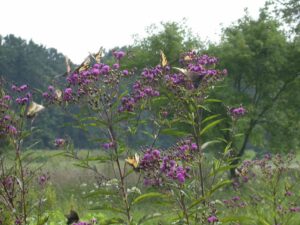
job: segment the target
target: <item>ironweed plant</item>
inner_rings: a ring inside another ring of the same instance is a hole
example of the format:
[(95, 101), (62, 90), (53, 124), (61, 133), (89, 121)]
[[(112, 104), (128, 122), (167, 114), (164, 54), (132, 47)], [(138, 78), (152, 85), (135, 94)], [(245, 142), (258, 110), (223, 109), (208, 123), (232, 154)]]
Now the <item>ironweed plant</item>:
[[(24, 162), (29, 155), (24, 152), (23, 140), (31, 135), (31, 126), (35, 117), (44, 107), (34, 102), (27, 84), (19, 86), (11, 85), (12, 92), (9, 96), (4, 90), (4, 81), (1, 79), (0, 88), (0, 134), (1, 140), (6, 140), (6, 145), (10, 146), (5, 154), (0, 155), (0, 224), (28, 224), (28, 218), (34, 215), (37, 219), (38, 224), (44, 224), (47, 220), (44, 207), (45, 198), (43, 194), (49, 177), (45, 174), (40, 174), (40, 168), (33, 168), (29, 166), (27, 162)], [(37, 191), (41, 194), (36, 198), (32, 198), (31, 194)]]
[[(205, 134), (211, 129), (222, 122), (224, 119), (210, 110), (210, 105), (221, 101), (209, 98), (210, 91), (227, 75), (227, 70), (217, 70), (217, 58), (198, 54), (194, 51), (185, 53), (180, 56), (181, 68), (169, 66), (166, 56), (161, 51), (161, 64), (153, 68), (145, 68), (134, 82), (129, 92), (123, 86), (127, 79), (132, 79), (135, 74), (131, 71), (121, 66), (121, 62), (126, 53), (122, 51), (112, 52), (116, 62), (112, 65), (105, 64), (101, 60), (101, 50), (97, 54), (91, 55), (75, 70), (68, 70), (65, 86), (61, 91), (60, 87), (49, 86), (48, 91), (43, 94), (48, 103), (66, 106), (73, 104), (79, 106), (81, 113), (76, 115), (77, 125), (87, 131), (89, 127), (98, 128), (99, 135), (96, 139), (103, 151), (99, 156), (80, 159), (79, 166), (95, 171), (101, 179), (99, 189), (86, 197), (99, 197), (102, 204), (92, 208), (96, 210), (109, 210), (120, 215), (109, 220), (125, 224), (141, 224), (160, 215), (159, 213), (148, 214), (140, 218), (133, 218), (135, 207), (149, 199), (157, 199), (173, 206), (176, 216), (172, 220), (174, 224), (214, 223), (218, 221), (217, 213), (214, 203), (211, 199), (214, 192), (231, 183), (224, 174), (230, 167), (229, 163), (231, 159), (227, 157), (230, 146), (229, 142), (219, 158), (214, 160), (204, 168), (205, 154), (204, 150), (210, 145), (224, 140), (205, 140)], [(147, 124), (153, 126), (152, 143), (142, 147), (142, 152), (133, 151), (128, 145), (126, 137), (142, 132), (140, 124)], [(176, 136), (179, 140), (167, 149), (162, 149), (156, 144), (163, 135)], [(129, 184), (128, 179), (131, 174), (142, 176), (144, 185), (153, 187), (141, 194), (139, 187), (139, 179), (137, 185)], [(95, 165), (97, 163), (111, 163), (114, 173), (114, 179), (99, 172)], [(244, 115), (244, 109), (236, 109), (230, 112), (236, 116)], [(64, 144), (64, 140), (56, 141), (57, 145)], [(72, 152), (69, 156), (75, 156)]]

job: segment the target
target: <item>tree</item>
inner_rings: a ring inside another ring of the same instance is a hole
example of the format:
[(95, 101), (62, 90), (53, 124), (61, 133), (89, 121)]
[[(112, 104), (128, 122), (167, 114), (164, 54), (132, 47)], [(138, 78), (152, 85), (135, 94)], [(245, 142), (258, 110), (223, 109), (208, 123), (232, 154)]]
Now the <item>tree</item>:
[[(221, 65), (228, 69), (229, 78), (227, 88), (218, 93), (219, 97), (223, 99), (227, 105), (236, 105), (242, 102), (247, 110), (248, 117), (242, 121), (240, 129), (243, 131), (244, 135), (233, 140), (233, 146), (235, 150), (235, 156), (242, 157), (247, 147), (258, 147), (271, 150), (283, 150), (285, 147), (287, 152), (292, 146), (289, 144), (298, 145), (297, 136), (300, 134), (294, 130), (288, 133), (290, 137), (275, 135), (286, 133), (286, 127), (293, 121), (297, 121), (296, 104), (300, 97), (298, 76), (297, 61), (296, 55), (299, 56), (299, 45), (295, 49), (295, 43), (288, 42), (286, 36), (279, 29), (279, 23), (273, 19), (269, 18), (263, 10), (260, 15), (259, 19), (255, 20), (247, 16), (237, 22), (238, 23), (224, 30), (223, 36), (220, 45), (210, 45), (209, 52), (220, 57)], [(291, 106), (289, 100), (295, 101), (295, 105)]]

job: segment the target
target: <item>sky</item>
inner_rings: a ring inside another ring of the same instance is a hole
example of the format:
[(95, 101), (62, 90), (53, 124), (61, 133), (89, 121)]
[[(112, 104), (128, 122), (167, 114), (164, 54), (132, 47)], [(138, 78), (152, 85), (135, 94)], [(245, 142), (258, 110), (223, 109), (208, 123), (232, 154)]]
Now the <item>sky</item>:
[(3, 37), (8, 34), (13, 34), (27, 40), (31, 40), (48, 48), (53, 47), (70, 58), (75, 63), (80, 64), (89, 52), (97, 52), (101, 46), (107, 50), (115, 47), (133, 44), (133, 35), (138, 35), (141, 39), (147, 35), (146, 28), (152, 24), (158, 25), (162, 22), (180, 22), (186, 17), (186, 25), (192, 30), (195, 35), (199, 35), (202, 41), (209, 40), (217, 43), (220, 38), (221, 28), (228, 26), (245, 15), (244, 9), (248, 7), (249, 15), (257, 19), (259, 12), (259, 8), (263, 7), (265, 0), (160, 0), (81, 0), (0, 0), (0, 33)]

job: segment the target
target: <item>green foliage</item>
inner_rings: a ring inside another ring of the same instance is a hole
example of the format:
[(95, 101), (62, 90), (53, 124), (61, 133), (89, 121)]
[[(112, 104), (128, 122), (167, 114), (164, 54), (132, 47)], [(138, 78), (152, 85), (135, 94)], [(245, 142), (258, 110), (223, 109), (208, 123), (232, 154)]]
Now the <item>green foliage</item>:
[[(288, 150), (297, 143), (298, 132), (285, 132), (291, 121), (298, 121), (298, 117), (293, 108), (298, 103), (289, 103), (300, 97), (298, 75), (299, 68), (295, 64), (297, 60), (293, 55), (299, 55), (298, 42), (289, 42), (286, 36), (280, 30), (279, 23), (275, 20), (267, 17), (263, 10), (256, 21), (246, 16), (236, 24), (226, 28), (223, 35), (222, 42), (218, 45), (210, 45), (209, 52), (219, 56), (221, 64), (228, 69), (229, 75), (227, 81), (228, 86), (217, 92), (217, 96), (224, 101), (226, 105), (235, 106), (241, 102), (247, 110), (248, 119), (241, 123), (240, 129), (245, 135), (239, 138), (239, 143), (236, 147), (241, 156), (245, 148), (251, 144), (257, 147), (279, 151), (283, 149)], [(259, 141), (255, 134), (258, 129), (263, 140)]]

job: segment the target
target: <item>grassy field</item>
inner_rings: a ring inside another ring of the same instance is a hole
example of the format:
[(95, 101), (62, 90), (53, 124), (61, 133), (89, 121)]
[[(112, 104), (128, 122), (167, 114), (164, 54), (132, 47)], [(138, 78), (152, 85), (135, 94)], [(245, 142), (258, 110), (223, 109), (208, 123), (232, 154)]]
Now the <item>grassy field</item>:
[[(114, 216), (113, 212), (102, 210), (90, 210), (102, 202), (101, 196), (94, 196), (90, 198), (86, 198), (86, 196), (98, 190), (101, 180), (94, 172), (77, 166), (79, 161), (70, 157), (66, 157), (62, 151), (48, 150), (36, 150), (27, 152), (28, 155), (23, 162), (29, 163), (30, 168), (40, 168), (40, 173), (48, 173), (50, 177), (49, 184), (46, 190), (46, 206), (48, 209), (49, 220), (46, 225), (65, 224), (66, 222), (65, 215), (69, 213), (70, 209), (74, 209), (78, 212), (81, 219), (87, 221), (94, 217), (100, 222)], [(160, 204), (151, 203), (147, 201), (135, 209), (134, 214), (134, 218), (139, 218), (152, 212), (160, 212), (163, 216), (144, 224), (171, 224), (170, 218), (177, 214), (169, 208), (166, 210), (164, 206)], [(91, 165), (95, 166), (97, 170), (110, 178), (114, 178), (114, 170), (112, 166), (108, 164), (92, 164)], [(225, 199), (241, 193), (233, 193), (231, 186), (216, 193), (217, 199)], [(79, 150), (77, 153), (78, 158), (85, 158), (89, 153), (89, 156), (98, 156), (104, 153), (96, 151)], [(131, 185), (135, 185), (140, 178), (137, 173), (131, 173), (127, 182)], [(250, 210), (245, 210), (244, 214), (249, 216), (263, 214), (266, 208), (259, 208), (254, 212)], [(227, 211), (230, 216), (235, 214), (241, 216), (237, 209), (229, 209), (225, 208), (223, 203), (219, 201), (219, 207)], [(245, 155), (245, 159), (254, 159), (256, 156), (254, 151), (247, 151)], [(138, 188), (143, 192), (146, 190), (144, 186), (139, 184)], [(35, 218), (31, 218), (31, 225), (36, 224)], [(258, 183), (256, 188), (267, 188)], [(290, 166), (293, 168), (298, 168), (296, 164)], [(300, 215), (296, 215), (295, 219), (300, 218)], [(299, 154), (295, 158), (300, 159)], [(124, 165), (124, 159), (120, 164)], [(298, 223), (290, 222), (291, 225)], [(234, 223), (224, 223), (227, 224), (236, 224)], [(263, 222), (260, 224), (269, 224)]]

